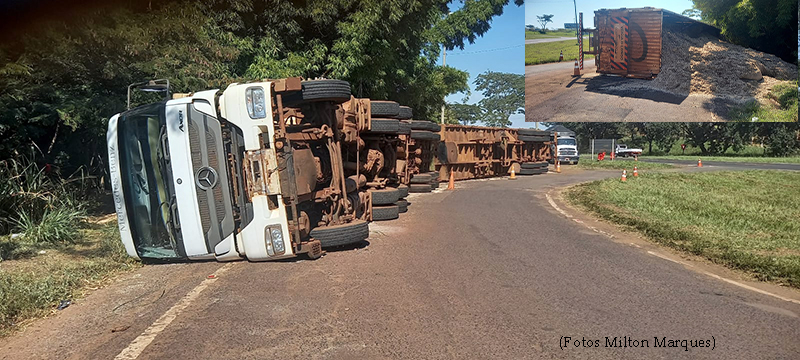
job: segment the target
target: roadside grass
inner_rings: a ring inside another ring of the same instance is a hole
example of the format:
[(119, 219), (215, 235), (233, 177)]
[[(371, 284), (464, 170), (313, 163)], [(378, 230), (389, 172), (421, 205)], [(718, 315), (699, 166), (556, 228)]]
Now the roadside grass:
[[(573, 62), (578, 59), (578, 49), (577, 40), (566, 40), (564, 41), (550, 42), (534, 44), (525, 44), (525, 65), (532, 65), (558, 62), (561, 49), (564, 51), (564, 62)], [(586, 54), (583, 59), (588, 60), (594, 58), (594, 56)]]
[[(676, 167), (670, 164), (652, 163), (640, 161), (636, 162), (631, 160), (617, 160), (611, 161), (609, 160), (599, 161), (593, 160), (582, 160), (578, 162), (577, 166), (582, 169), (601, 170), (621, 170), (626, 169), (631, 173), (635, 164), (639, 170), (658, 170), (674, 168)], [(628, 175), (632, 177), (632, 173)]]
[[(99, 286), (118, 273), (140, 267), (139, 263), (128, 257), (119, 238), (118, 228), (115, 221), (104, 224), (88, 224), (80, 231), (81, 239), (72, 244), (54, 245), (48, 248), (38, 247), (26, 258), (15, 260), (7, 260), (0, 262), (0, 336), (6, 335), (22, 324), (55, 311), (61, 300), (72, 300), (82, 297), (88, 289)], [(0, 238), (0, 246), (11, 241), (8, 236)]]
[(569, 37), (571, 36), (576, 37), (576, 30), (557, 29), (559, 30), (549, 30), (543, 34), (538, 31), (525, 30), (525, 40), (532, 39), (550, 38), (565, 37)]
[(746, 104), (731, 110), (729, 114), (732, 121), (749, 122), (798, 122), (798, 92), (797, 81), (789, 84), (781, 84), (774, 86), (766, 97), (774, 102), (765, 105), (755, 101), (751, 101)]
[(699, 159), (706, 161), (735, 162), (766, 163), (800, 164), (800, 157), (795, 156), (793, 157), (774, 157), (752, 156), (706, 156), (694, 155), (692, 156), (668, 155), (666, 156), (652, 156), (652, 158), (674, 160), (690, 160), (695, 161)]
[(616, 179), (610, 179), (581, 184), (568, 189), (565, 194), (569, 201), (587, 209), (602, 218), (638, 231), (658, 243), (692, 254), (702, 256), (716, 263), (749, 272), (759, 279), (781, 283), (800, 288), (800, 221), (800, 173), (773, 171), (744, 171), (738, 172), (683, 173), (647, 173), (623, 183)]

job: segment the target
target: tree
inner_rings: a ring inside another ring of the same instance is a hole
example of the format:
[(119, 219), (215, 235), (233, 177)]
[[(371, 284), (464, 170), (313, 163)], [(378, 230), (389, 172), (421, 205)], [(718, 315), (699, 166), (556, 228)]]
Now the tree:
[(641, 123), (640, 127), (643, 137), (648, 145), (648, 153), (653, 155), (653, 147), (654, 143), (661, 151), (668, 153), (673, 145), (678, 139), (680, 135), (680, 129), (677, 123), (657, 122), (648, 122), (646, 123)]
[(552, 22), (552, 18), (555, 16), (552, 14), (545, 14), (541, 16), (537, 16), (537, 19), (541, 26), (541, 29), (542, 33), (546, 33), (546, 26), (547, 24)]
[(482, 108), (476, 104), (456, 103), (452, 103), (447, 105), (445, 113), (445, 123), (451, 124), (472, 125), (482, 120), (484, 112)]
[(800, 127), (795, 123), (773, 123), (771, 124), (763, 124), (759, 131), (765, 146), (765, 154), (769, 156), (774, 156), (778, 157), (787, 156), (797, 153), (800, 148)]
[(104, 170), (106, 121), (110, 116), (125, 109), (126, 86), (131, 83), (154, 78), (169, 78), (174, 92), (185, 92), (224, 86), (234, 81), (293, 76), (338, 78), (350, 81), (355, 96), (395, 100), (412, 107), (419, 118), (436, 118), (446, 95), (468, 89), (466, 72), (436, 64), (442, 45), (447, 49), (462, 48), (490, 29), (491, 20), (502, 13), (509, 0), (479, 0), (459, 2), (464, 5), (451, 11), (452, 0), (401, 0), (390, 2), (346, 0), (292, 2), (273, 0), (227, 0), (154, 2), (147, 0), (131, 0), (112, 4), (90, 1), (69, 9), (65, 17), (31, 17), (13, 22), (0, 21), (2, 41), (0, 45), (0, 135), (5, 139), (0, 145), (0, 159), (9, 158), (18, 147), (33, 144), (47, 154), (47, 162), (63, 151), (75, 166), (91, 163)]
[(776, 55), (788, 62), (797, 64), (797, 53), (792, 40), (798, 35), (798, 0), (693, 0), (694, 8), (700, 11), (702, 20), (720, 28), (724, 36), (733, 43)]
[(474, 82), (476, 86), (476, 90), (481, 91), (484, 98), (479, 101), (478, 104), (482, 110), (482, 122), (488, 126), (508, 127), (511, 123), (509, 117), (514, 114), (524, 114), (525, 98), (525, 84), (524, 75), (519, 74), (505, 73), (488, 71), (479, 75)]
[(740, 150), (745, 146), (747, 141), (750, 141), (755, 134), (756, 127), (749, 123), (682, 123), (681, 128), (686, 139), (687, 144), (698, 147), (703, 155), (718, 155), (723, 154), (729, 149), (736, 151)]

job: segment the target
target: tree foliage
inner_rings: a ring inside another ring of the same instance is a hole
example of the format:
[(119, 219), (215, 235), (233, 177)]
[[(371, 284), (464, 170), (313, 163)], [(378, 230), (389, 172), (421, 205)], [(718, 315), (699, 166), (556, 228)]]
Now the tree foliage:
[(455, 103), (447, 105), (446, 121), (450, 123), (457, 123), (468, 125), (479, 123), (486, 126), (501, 127), (508, 127), (511, 123), (509, 116), (516, 114), (524, 114), (524, 102), (525, 98), (524, 81), (524, 75), (518, 74), (487, 71), (476, 77), (474, 84), (476, 90), (481, 92), (483, 97), (477, 104)]
[(546, 26), (547, 24), (552, 22), (552, 18), (555, 16), (552, 14), (546, 14), (539, 16), (537, 14), (537, 20), (541, 26), (541, 32), (546, 32)]
[(73, 15), (26, 19), (25, 31), (15, 31), (0, 47), (0, 134), (6, 141), (0, 144), (0, 159), (10, 157), (18, 147), (36, 146), (50, 163), (57, 157), (71, 164), (92, 164), (104, 169), (106, 120), (115, 113), (125, 110), (126, 86), (131, 83), (154, 78), (168, 78), (174, 91), (185, 92), (224, 86), (230, 82), (293, 76), (338, 78), (350, 81), (356, 96), (394, 100), (413, 107), (420, 118), (435, 118), (446, 94), (467, 90), (468, 73), (435, 64), (443, 44), (446, 49), (461, 48), (489, 30), (492, 18), (502, 14), (509, 0), (430, 0), (354, 1), (337, 0), (294, 2), (271, 0), (230, 0), (152, 2), (148, 0), (131, 0), (107, 5), (90, 2)]
[(776, 55), (788, 62), (797, 63), (797, 53), (794, 44), (794, 40), (798, 33), (798, 0), (693, 0), (694, 8), (700, 11), (702, 20), (720, 28), (727, 39), (734, 43)]

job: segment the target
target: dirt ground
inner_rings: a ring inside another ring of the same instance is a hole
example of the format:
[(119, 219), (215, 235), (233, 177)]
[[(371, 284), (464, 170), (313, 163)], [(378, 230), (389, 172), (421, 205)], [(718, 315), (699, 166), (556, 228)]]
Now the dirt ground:
[(640, 83), (649, 81), (601, 75), (596, 72), (596, 67), (593, 61), (586, 61), (582, 76), (573, 78), (574, 63), (564, 63), (526, 66), (526, 121), (535, 122), (639, 122), (647, 121), (674, 122), (715, 122), (728, 120), (728, 112), (742, 102), (726, 97), (717, 97), (705, 94), (680, 94), (655, 88), (624, 87), (623, 84)]

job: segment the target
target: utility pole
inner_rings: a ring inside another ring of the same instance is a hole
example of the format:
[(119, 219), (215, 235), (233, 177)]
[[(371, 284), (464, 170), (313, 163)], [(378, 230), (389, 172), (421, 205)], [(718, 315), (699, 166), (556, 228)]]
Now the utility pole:
[[(573, 0), (575, 12), (575, 22), (577, 25), (578, 21), (578, 17), (577, 10), (576, 0)], [(580, 30), (576, 29), (576, 36), (578, 41), (581, 41), (580, 36), (581, 36), (579, 31)]]
[[(440, 124), (444, 124), (445, 118), (445, 104), (443, 103), (441, 110), (441, 115)], [(443, 51), (442, 55), (443, 63), (443, 67), (447, 66), (446, 65), (446, 49), (444, 45), (442, 47)]]

